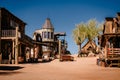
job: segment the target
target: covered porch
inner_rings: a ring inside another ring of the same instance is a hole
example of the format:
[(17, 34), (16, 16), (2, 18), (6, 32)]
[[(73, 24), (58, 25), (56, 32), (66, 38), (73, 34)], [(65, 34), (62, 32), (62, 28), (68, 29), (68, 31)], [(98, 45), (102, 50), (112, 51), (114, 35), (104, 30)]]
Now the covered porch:
[(33, 47), (32, 40), (31, 38), (26, 35), (21, 33), (18, 31), (18, 27), (17, 26), (15, 30), (2, 30), (1, 33), (1, 50), (0, 59), (0, 63), (5, 64), (17, 64), (21, 62), (25, 62), (26, 60), (26, 54), (28, 47), (29, 49)]

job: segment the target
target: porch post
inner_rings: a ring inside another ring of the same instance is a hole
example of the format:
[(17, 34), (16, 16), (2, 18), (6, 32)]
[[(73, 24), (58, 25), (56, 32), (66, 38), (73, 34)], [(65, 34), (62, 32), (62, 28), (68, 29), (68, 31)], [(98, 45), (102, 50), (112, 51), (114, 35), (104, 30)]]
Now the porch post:
[(2, 19), (1, 11), (0, 9), (0, 65), (2, 62), (2, 58), (1, 47), (1, 19), (2, 21), (1, 17)]
[(13, 45), (12, 43), (13, 46), (12, 47), (12, 64), (16, 63), (15, 62), (15, 40), (12, 40)]
[(61, 58), (61, 40), (59, 40), (59, 61)]
[(16, 34), (15, 47), (15, 64), (18, 64), (18, 27), (16, 27)]
[(2, 53), (0, 53), (0, 65), (2, 62)]
[(109, 46), (108, 43), (108, 39), (109, 38), (105, 37), (106, 42), (105, 49), (105, 58), (107, 58), (108, 50)]

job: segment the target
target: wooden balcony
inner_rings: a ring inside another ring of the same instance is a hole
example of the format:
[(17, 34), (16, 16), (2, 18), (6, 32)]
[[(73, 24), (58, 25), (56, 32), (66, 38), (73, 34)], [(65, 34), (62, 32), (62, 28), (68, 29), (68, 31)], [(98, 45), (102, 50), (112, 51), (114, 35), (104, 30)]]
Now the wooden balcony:
[[(13, 39), (11, 40), (16, 39), (16, 30), (2, 30), (1, 33), (1, 39), (7, 39), (5, 40), (9, 39)], [(33, 41), (32, 38), (31, 38), (23, 33), (18, 32), (18, 40), (22, 43), (26, 44), (33, 45), (32, 42)]]
[(14, 37), (15, 37), (16, 33), (15, 30), (2, 30), (1, 33), (1, 38), (4, 39), (8, 39)]

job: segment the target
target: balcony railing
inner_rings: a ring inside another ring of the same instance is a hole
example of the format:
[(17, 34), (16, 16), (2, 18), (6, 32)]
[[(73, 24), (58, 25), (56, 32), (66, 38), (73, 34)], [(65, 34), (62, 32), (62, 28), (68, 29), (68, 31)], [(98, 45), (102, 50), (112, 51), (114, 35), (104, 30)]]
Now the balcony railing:
[(120, 48), (108, 48), (108, 52), (107, 50), (108, 54), (120, 54)]
[(16, 30), (2, 30), (1, 33), (2, 35), (0, 36), (5, 37), (15, 37), (16, 32), (14, 31)]

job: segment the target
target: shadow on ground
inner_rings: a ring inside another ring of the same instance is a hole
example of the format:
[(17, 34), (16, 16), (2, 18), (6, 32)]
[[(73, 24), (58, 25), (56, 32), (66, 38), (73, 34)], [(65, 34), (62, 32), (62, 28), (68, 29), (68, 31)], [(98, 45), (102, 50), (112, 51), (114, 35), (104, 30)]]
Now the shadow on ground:
[(0, 72), (0, 76), (5, 75), (11, 75), (20, 73), (22, 72), (11, 72), (5, 71), (7, 72)]
[(21, 69), (25, 67), (15, 66), (0, 66), (0, 70), (7, 70), (11, 71)]
[(25, 67), (15, 66), (0, 66), (0, 76), (3, 75), (9, 75), (21, 73), (22, 72), (16, 71), (14, 70), (18, 70), (23, 68)]

